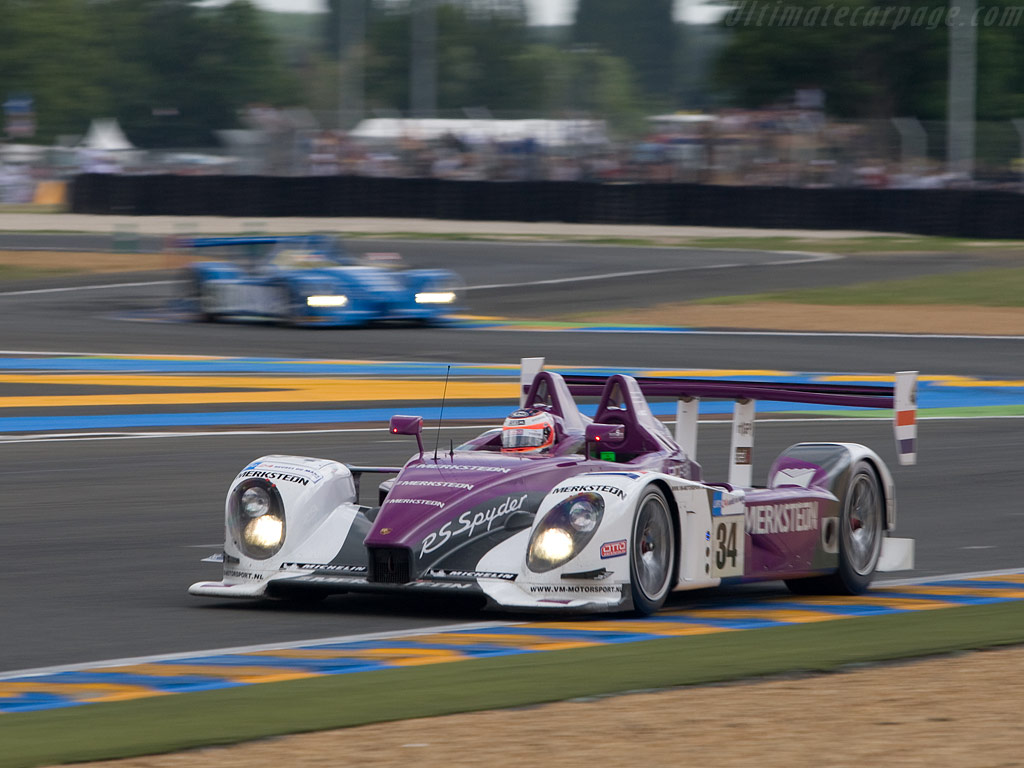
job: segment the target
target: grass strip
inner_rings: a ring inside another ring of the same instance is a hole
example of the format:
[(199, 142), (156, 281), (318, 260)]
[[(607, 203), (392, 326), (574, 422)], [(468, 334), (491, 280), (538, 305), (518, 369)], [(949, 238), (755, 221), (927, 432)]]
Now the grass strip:
[(820, 305), (961, 305), (995, 307), (1024, 307), (1024, 268), (1000, 268), (921, 277), (911, 279), (867, 282), (849, 285), (766, 293), (713, 297), (697, 300), (696, 304), (734, 304), (760, 302), (778, 302)]
[(37, 278), (43, 278), (63, 276), (75, 273), (89, 271), (84, 269), (39, 267), (0, 264), (0, 281), (17, 280), (23, 280)]
[(850, 665), (946, 653), (959, 650), (1024, 643), (1024, 603), (1014, 602), (716, 634), (475, 660), (444, 664), (345, 675), (30, 713), (0, 715), (0, 766), (17, 767), (134, 756), (245, 741), (278, 735), (477, 710), (520, 706), (618, 692), (717, 682), (792, 672), (823, 672)]

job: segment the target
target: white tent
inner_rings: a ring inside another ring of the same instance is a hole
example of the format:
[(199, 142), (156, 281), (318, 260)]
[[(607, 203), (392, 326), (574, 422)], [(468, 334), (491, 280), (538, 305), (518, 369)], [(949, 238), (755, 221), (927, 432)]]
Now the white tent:
[(547, 120), (543, 119), (509, 120), (489, 119), (373, 118), (361, 121), (348, 135), (356, 139), (394, 141), (404, 138), (423, 140), (436, 140), (450, 134), (470, 143), (489, 141), (519, 141), (531, 138), (548, 147), (584, 144), (602, 144), (608, 141), (604, 120)]
[(98, 118), (92, 120), (88, 133), (80, 142), (80, 146), (89, 149), (101, 151), (118, 151), (134, 149), (134, 145), (127, 139), (116, 119), (112, 118)]

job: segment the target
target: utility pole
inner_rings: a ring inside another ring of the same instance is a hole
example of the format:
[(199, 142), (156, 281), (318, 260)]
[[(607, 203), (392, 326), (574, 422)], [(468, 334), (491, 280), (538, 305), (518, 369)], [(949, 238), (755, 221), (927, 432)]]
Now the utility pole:
[(947, 171), (962, 174), (973, 177), (975, 153), (976, 87), (977, 29), (975, 22), (976, 0), (950, 0), (950, 11), (958, 9), (955, 15), (951, 15), (952, 24), (949, 28), (949, 64), (947, 118)]
[(416, 0), (412, 6), (410, 72), (410, 117), (430, 118), (436, 116), (437, 98), (437, 33), (436, 0)]

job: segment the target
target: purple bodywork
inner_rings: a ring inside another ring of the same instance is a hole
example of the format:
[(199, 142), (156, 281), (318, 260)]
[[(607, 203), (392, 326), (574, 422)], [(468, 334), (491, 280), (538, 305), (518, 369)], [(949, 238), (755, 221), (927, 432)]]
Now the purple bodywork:
[[(892, 388), (839, 385), (791, 384), (710, 380), (561, 375), (543, 371), (536, 375), (525, 396), (525, 406), (544, 409), (557, 417), (557, 441), (550, 453), (539, 455), (501, 452), (500, 430), (492, 430), (443, 455), (424, 456), (420, 434), (423, 420), (412, 416), (393, 416), (391, 432), (416, 436), (420, 453), (381, 487), (387, 491), (378, 512), (353, 528), (352, 546), (346, 545), (332, 563), (354, 571), (365, 568), (367, 576), (361, 587), (350, 579), (352, 589), (399, 588), (431, 585), (432, 579), (461, 579), (470, 588), (477, 563), (499, 543), (532, 526), (536, 510), (550, 490), (566, 479), (583, 473), (602, 472), (625, 473), (650, 471), (701, 482), (701, 466), (684, 454), (663, 424), (653, 416), (644, 396), (746, 398), (869, 407), (892, 407)], [(784, 579), (826, 573), (836, 570), (835, 528), (840, 506), (833, 489), (844, 483), (847, 470), (834, 444), (800, 444), (798, 456), (784, 455), (770, 468), (768, 488), (735, 489), (743, 493), (745, 545), (741, 576), (725, 578), (726, 582)], [(601, 396), (593, 421), (580, 414), (573, 396)], [(726, 484), (713, 484), (708, 493), (719, 497), (734, 490)]]
[[(637, 470), (657, 471), (689, 479), (700, 479), (700, 466), (686, 457), (661, 423), (652, 414), (642, 394), (632, 378), (616, 374), (607, 381), (595, 421), (614, 426), (604, 432), (605, 441), (587, 444), (586, 435), (590, 420), (580, 413), (562, 376), (548, 372), (539, 372), (525, 398), (528, 406), (544, 408), (558, 417), (558, 439), (551, 453), (541, 455), (501, 453), (499, 432), (487, 433), (440, 457), (419, 455), (404, 466), (394, 482), (364, 542), (373, 558), (387, 555), (408, 562), (410, 576), (431, 569), (471, 569), (487, 550), (532, 522), (532, 516), (548, 491), (562, 480), (586, 472)], [(394, 416), (390, 430), (394, 433), (415, 434), (415, 417)]]

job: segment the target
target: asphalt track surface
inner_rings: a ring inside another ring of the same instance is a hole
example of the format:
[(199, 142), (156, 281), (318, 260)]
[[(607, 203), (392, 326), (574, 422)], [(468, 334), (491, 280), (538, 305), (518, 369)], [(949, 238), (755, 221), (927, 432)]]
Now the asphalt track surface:
[[(189, 598), (185, 591), (190, 582), (217, 576), (217, 566), (198, 562), (222, 542), (222, 499), (230, 478), (251, 458), (267, 453), (298, 453), (369, 464), (400, 464), (412, 451), (408, 442), (380, 432), (224, 435), (138, 440), (97, 440), (0, 443), (0, 473), (3, 483), (0, 589), (0, 671), (220, 647), (404, 629), (497, 618), (480, 612), (476, 603), (339, 596), (314, 609)], [(257, 325), (204, 326), (120, 321), (118, 314), (166, 302), (173, 285), (0, 296), (0, 348), (37, 351), (247, 355), (510, 363), (525, 355), (543, 355), (560, 364), (615, 364), (656, 367), (768, 367), (798, 370), (886, 372), (912, 367), (927, 372), (1013, 377), (1024, 375), (1021, 341), (814, 336), (578, 334), (386, 328), (351, 331), (300, 330)], [(917, 538), (918, 576), (1019, 567), (1024, 528), (1018, 481), (1024, 442), (1018, 420), (922, 421), (919, 467), (896, 468), (890, 429), (883, 423), (844, 422), (768, 423), (759, 426), (754, 466), (763, 473), (777, 451), (798, 440), (858, 440), (876, 448), (894, 469), (900, 501), (900, 534)], [(721, 253), (707, 253), (702, 270), (666, 272), (640, 278), (470, 292), (488, 314), (503, 314), (524, 300), (523, 316), (545, 315), (559, 296), (580, 304), (605, 302), (609, 289), (632, 305), (699, 290), (736, 293), (739, 285), (835, 284), (863, 278), (863, 265), (827, 261), (795, 266), (762, 266), (767, 257), (747, 253), (745, 267), (714, 266)], [(593, 274), (628, 259), (638, 269), (672, 268), (670, 249), (580, 249), (581, 268), (560, 261), (577, 258), (574, 247), (533, 249), (472, 243), (464, 258), (500, 261), (501, 267), (462, 271), (470, 285), (533, 277), (545, 262), (558, 261), (561, 273)], [(723, 476), (727, 429), (714, 425), (702, 428), (701, 453), (708, 478)], [(934, 272), (963, 268), (968, 259), (953, 256), (915, 262)], [(598, 252), (608, 262), (585, 265), (585, 252)], [(704, 598), (680, 594), (674, 604)]]
[[(783, 368), (798, 371), (857, 371), (884, 373), (902, 369), (985, 376), (1023, 376), (1024, 360), (1020, 339), (974, 339), (820, 335), (764, 335), (731, 332), (665, 336), (607, 332), (581, 341), (578, 333), (487, 333), (458, 329), (296, 329), (263, 325), (124, 322), (125, 313), (144, 316), (158, 310), (181, 293), (180, 272), (160, 271), (12, 283), (0, 291), (0, 349), (105, 353), (297, 356), (301, 357), (480, 362), (510, 362), (525, 356), (545, 356), (566, 365), (614, 362), (627, 366)], [(961, 271), (1000, 263), (982, 257), (957, 254), (885, 256), (817, 260), (807, 255), (693, 249), (470, 242), (360, 240), (350, 243), (355, 251), (400, 251), (410, 266), (450, 266), (462, 275), (468, 287), (464, 309), (471, 314), (539, 318), (646, 305), (799, 286), (844, 285), (859, 281)], [(94, 245), (88, 235), (52, 235), (70, 244)], [(708, 306), (710, 326), (716, 313), (743, 311), (735, 306)], [(44, 293), (24, 292), (76, 286), (94, 289)]]

